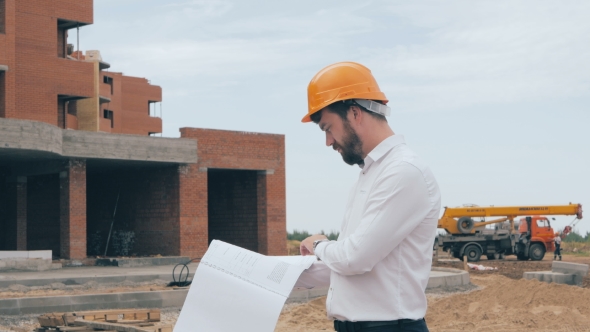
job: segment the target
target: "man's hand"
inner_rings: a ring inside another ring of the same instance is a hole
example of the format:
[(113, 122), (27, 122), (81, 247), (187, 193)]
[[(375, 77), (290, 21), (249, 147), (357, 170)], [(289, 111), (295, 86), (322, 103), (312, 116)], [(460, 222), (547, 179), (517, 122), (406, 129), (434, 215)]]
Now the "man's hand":
[(320, 240), (327, 240), (327, 238), (325, 235), (321, 235), (317, 234), (319, 235), (313, 235), (303, 240), (300, 245), (300, 251), (301, 255), (305, 256), (308, 255), (314, 255), (313, 244), (315, 241)]

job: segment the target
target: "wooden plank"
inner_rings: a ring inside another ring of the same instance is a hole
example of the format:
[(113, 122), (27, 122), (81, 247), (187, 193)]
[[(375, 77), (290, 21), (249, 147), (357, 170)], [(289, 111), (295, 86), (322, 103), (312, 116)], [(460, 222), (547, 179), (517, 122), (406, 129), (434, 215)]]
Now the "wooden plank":
[(135, 314), (135, 319), (138, 320), (148, 320), (148, 312), (139, 312)]
[(115, 323), (100, 322), (92, 321), (88, 321), (81, 319), (77, 319), (75, 324), (81, 324), (95, 329), (110, 330), (114, 330), (118, 332), (155, 332), (156, 329), (152, 328), (144, 328), (128, 325), (119, 324)]
[(114, 322), (118, 321), (119, 317), (119, 315), (117, 314), (106, 314), (105, 316), (105, 320), (108, 322)]
[(93, 330), (89, 330), (88, 327), (84, 326), (57, 326), (58, 330), (61, 331), (67, 332), (68, 331), (91, 331)]
[(90, 315), (101, 316), (111, 314), (119, 314), (117, 315), (125, 314), (148, 313), (155, 312), (160, 313), (160, 309), (113, 309), (113, 310), (91, 311), (90, 311), (71, 312), (67, 314), (71, 314), (75, 316)]

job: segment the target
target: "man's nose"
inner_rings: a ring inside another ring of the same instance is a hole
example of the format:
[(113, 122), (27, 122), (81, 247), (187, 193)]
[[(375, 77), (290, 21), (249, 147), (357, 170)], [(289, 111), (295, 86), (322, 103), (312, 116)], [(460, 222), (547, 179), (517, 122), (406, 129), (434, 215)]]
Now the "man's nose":
[(333, 145), (334, 144), (334, 140), (331, 134), (327, 132), (326, 133), (326, 146), (328, 146), (328, 147)]

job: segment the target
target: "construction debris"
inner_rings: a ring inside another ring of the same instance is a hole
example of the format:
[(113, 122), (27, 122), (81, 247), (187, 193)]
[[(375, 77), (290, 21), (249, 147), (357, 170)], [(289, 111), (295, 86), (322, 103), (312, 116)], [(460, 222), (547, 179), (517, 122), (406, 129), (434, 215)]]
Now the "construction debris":
[(172, 332), (172, 326), (160, 324), (160, 309), (136, 309), (134, 310), (118, 310), (54, 313), (45, 314), (37, 317), (41, 327), (37, 328), (35, 332), (47, 332), (54, 331), (59, 332), (82, 331), (102, 331), (131, 332)]

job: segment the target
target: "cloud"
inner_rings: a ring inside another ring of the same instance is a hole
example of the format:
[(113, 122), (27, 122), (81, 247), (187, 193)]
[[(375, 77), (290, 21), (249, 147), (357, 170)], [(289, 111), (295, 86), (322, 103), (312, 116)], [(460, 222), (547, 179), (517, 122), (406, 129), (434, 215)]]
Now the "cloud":
[(427, 37), (424, 43), (399, 45), (371, 53), (379, 54), (370, 60), (382, 73), (385, 89), (393, 91), (399, 107), (405, 110), (420, 110), (455, 109), (489, 102), (500, 103), (587, 96), (590, 86), (590, 44), (587, 39), (590, 34), (590, 2), (569, 2), (565, 5), (554, 1), (505, 1), (483, 2), (459, 1), (432, 1), (428, 2), (397, 2), (387, 7), (391, 14), (406, 21), (416, 29), (422, 29)]

